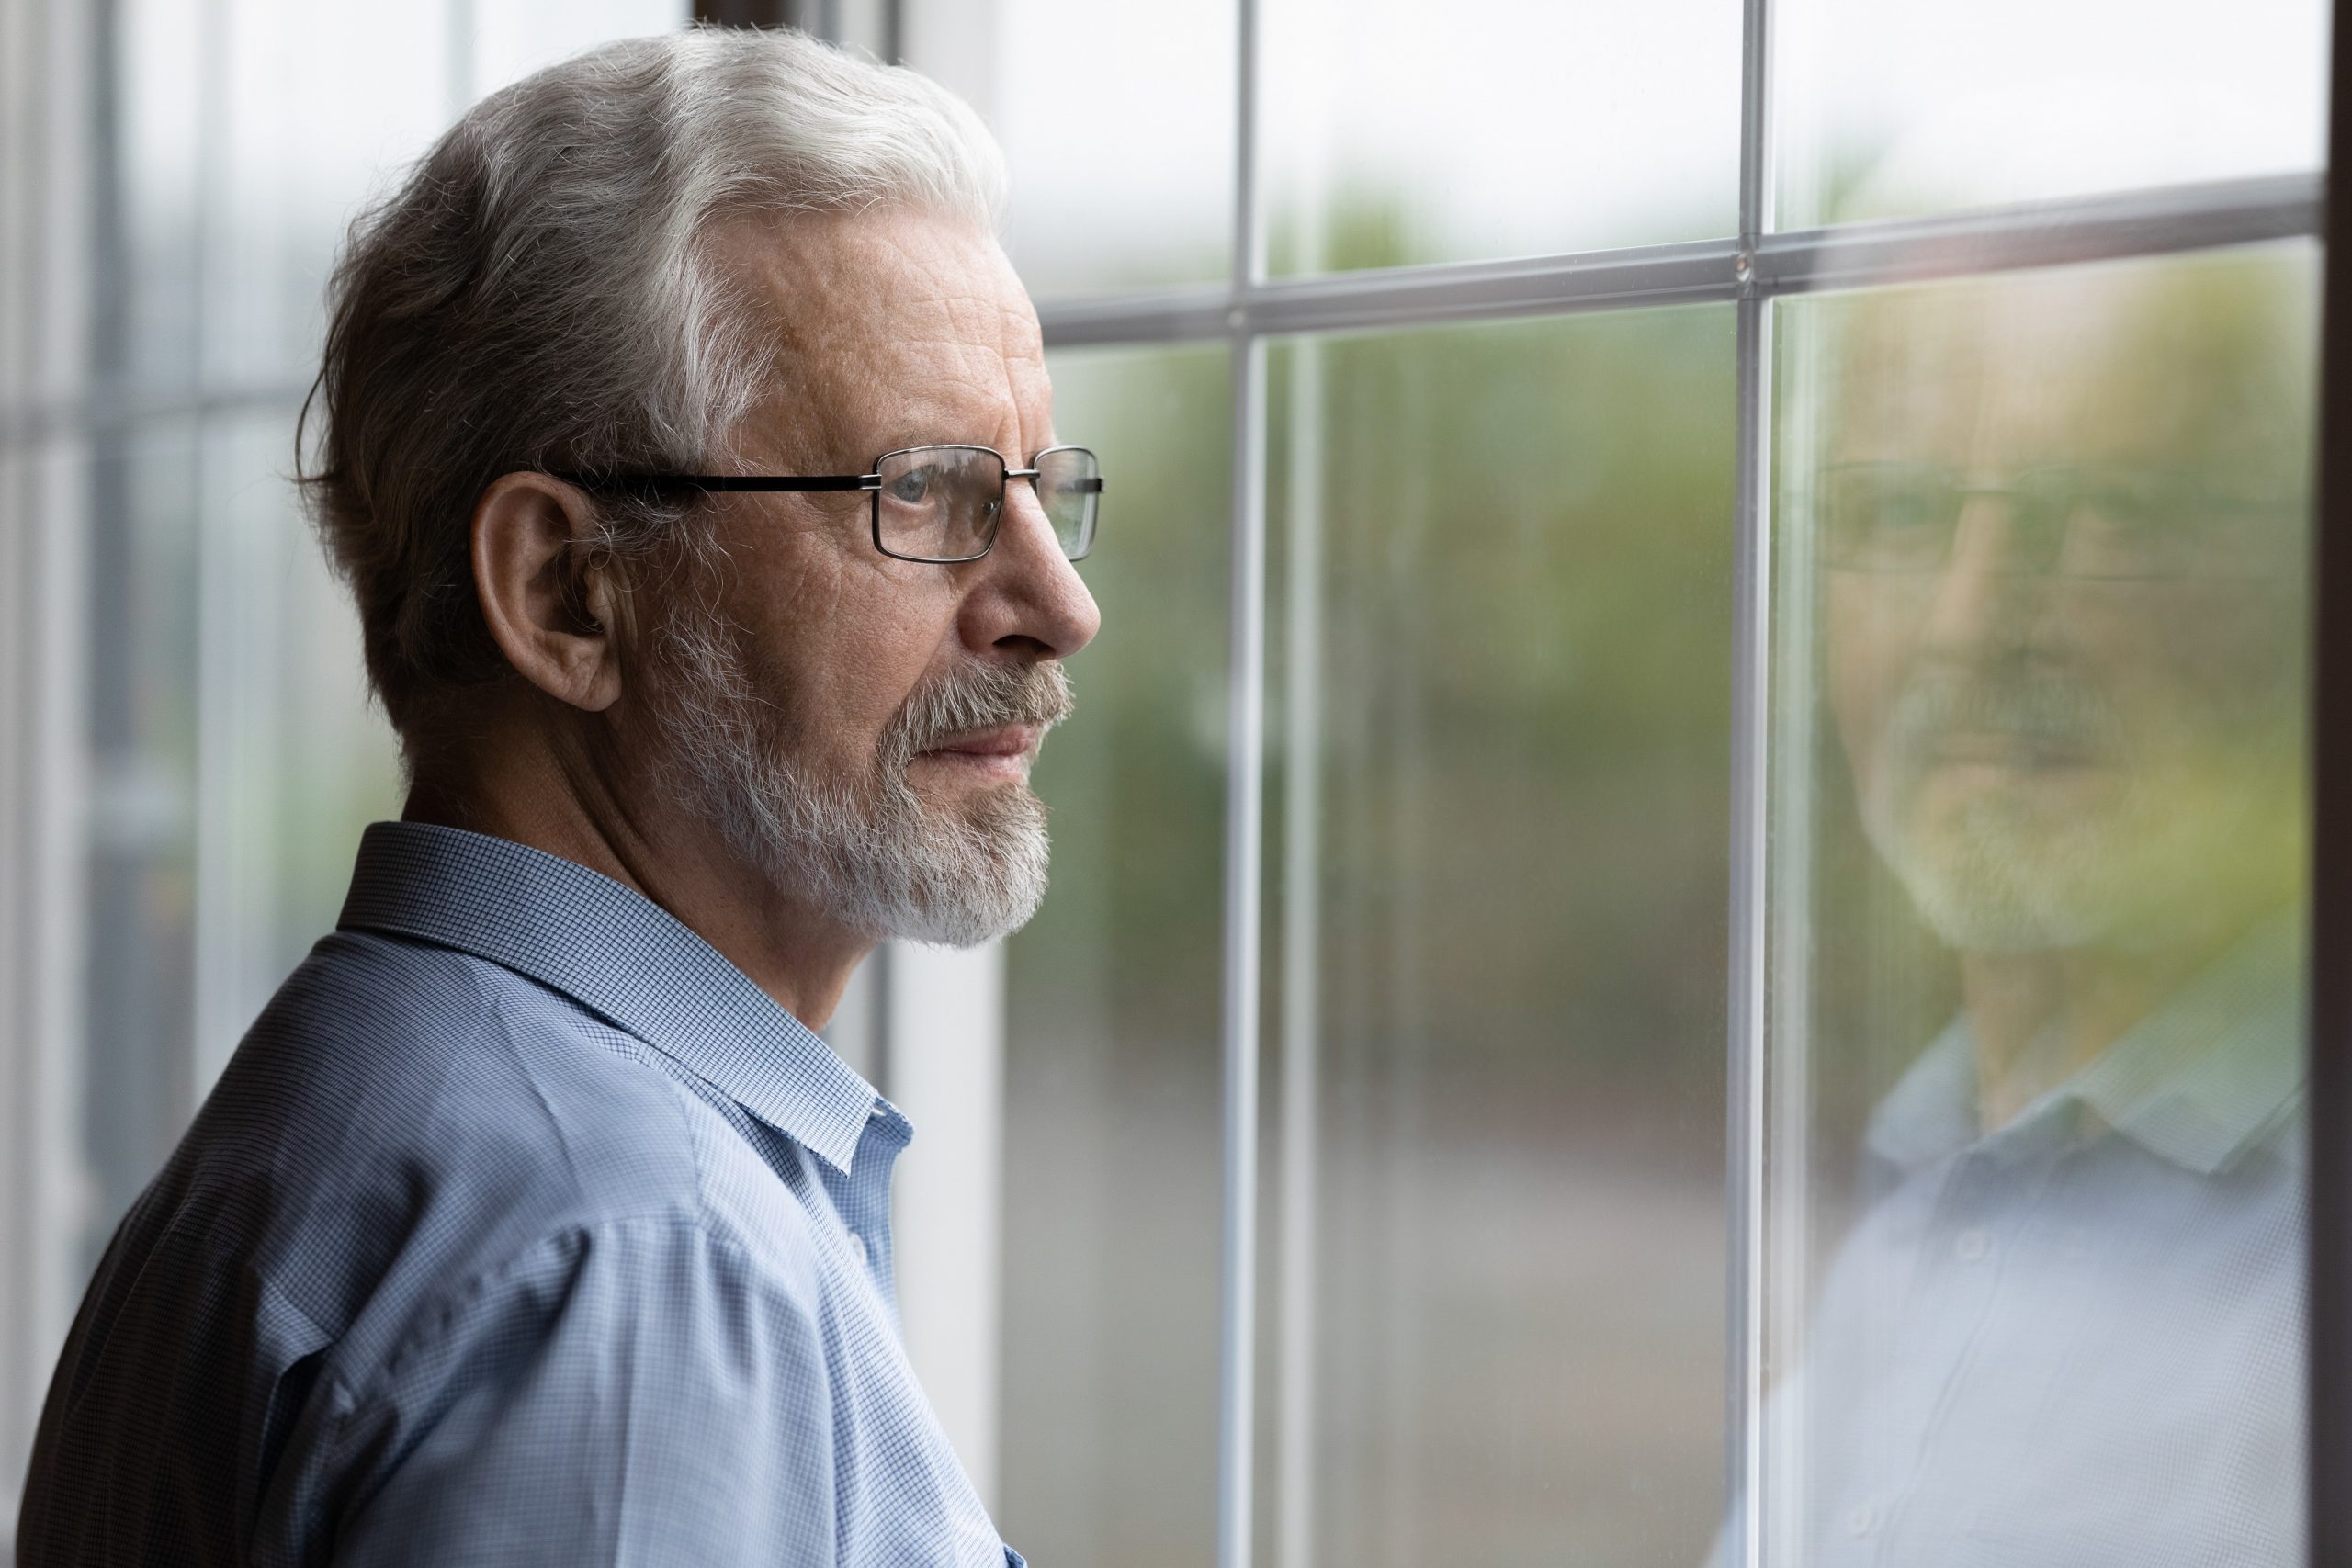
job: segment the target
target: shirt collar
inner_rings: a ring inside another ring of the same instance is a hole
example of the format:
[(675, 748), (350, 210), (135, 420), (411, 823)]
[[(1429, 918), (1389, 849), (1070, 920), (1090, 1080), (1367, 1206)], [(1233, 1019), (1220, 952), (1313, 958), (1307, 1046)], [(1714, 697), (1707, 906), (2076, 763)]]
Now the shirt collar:
[[(2291, 1123), (2301, 1097), (2304, 1071), (2302, 1043), (2303, 957), (2300, 921), (2284, 916), (2264, 922), (2075, 1075), (2037, 1100), (1995, 1139), (2081, 1110), (2169, 1162), (2203, 1175), (2219, 1174), (2256, 1146), (2275, 1141), (2289, 1160), (2301, 1159), (2301, 1140), (2276, 1136)], [(1963, 1016), (1943, 1032), (1873, 1112), (1867, 1140), (1873, 1153), (1907, 1170), (1956, 1152), (1979, 1138), (1973, 1039)]]
[(578, 863), (508, 840), (447, 827), (380, 821), (366, 829), (339, 926), (422, 940), (485, 958), (546, 985), (665, 1055), (834, 1167), (846, 1172), (880, 1096), (819, 1038), (699, 936), (646, 897)]

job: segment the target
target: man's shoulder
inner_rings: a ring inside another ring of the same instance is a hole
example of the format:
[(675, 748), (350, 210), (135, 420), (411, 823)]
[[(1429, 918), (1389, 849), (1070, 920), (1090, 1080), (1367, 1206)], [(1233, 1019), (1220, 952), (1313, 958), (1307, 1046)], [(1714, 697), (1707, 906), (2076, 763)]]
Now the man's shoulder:
[(241, 1239), (249, 1266), (330, 1332), (339, 1332), (391, 1283), (419, 1288), (482, 1272), (551, 1235), (637, 1220), (712, 1224), (711, 1168), (738, 1163), (724, 1121), (645, 1044), (563, 995), (484, 958), (421, 942), (346, 930), (322, 941), (254, 1022), (158, 1187), (178, 1186), (180, 1203), (213, 1187), (258, 1203), (265, 1221)]
[(433, 1165), (458, 1165), (476, 1179), (510, 1174), (594, 1198), (623, 1177), (620, 1191), (643, 1193), (692, 1180), (691, 1139), (684, 1136), (688, 1100), (650, 1048), (569, 997), (487, 959), (430, 943), (346, 930), (322, 940), (255, 1021), (213, 1098), (266, 1103), (292, 1140), (322, 1137), (339, 1154), (384, 1153)]

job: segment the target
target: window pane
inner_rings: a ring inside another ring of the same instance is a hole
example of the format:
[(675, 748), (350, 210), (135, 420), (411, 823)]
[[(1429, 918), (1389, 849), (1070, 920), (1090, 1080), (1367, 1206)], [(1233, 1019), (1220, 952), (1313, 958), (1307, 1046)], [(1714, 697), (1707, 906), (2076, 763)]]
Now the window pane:
[(187, 278), (203, 288), (202, 374), (209, 387), (302, 389), (316, 371), (327, 274), (351, 217), (427, 147), (458, 106), (464, 88), (450, 79), (455, 52), (441, 7), (315, 6), (299, 0), (230, 0), (209, 57), (177, 52), (171, 59), (218, 128), (199, 202), (189, 217), (200, 228), (204, 261)]
[(1214, 1559), (1221, 1142), (1219, 1042), (1229, 422), (1229, 363), (1223, 348), (1054, 355), (1057, 434), (1100, 452), (1106, 483), (1097, 547), (1080, 569), (1102, 611), (1102, 632), (1071, 667), (1079, 714), (1045, 746), (1035, 785), (1052, 811), (1054, 877), (1041, 914), (1009, 943), (1004, 1224), (1005, 1287), (1001, 1529), (1033, 1562), (1193, 1566)]
[(1722, 1500), (1724, 1022), (1733, 326), (1725, 307), (1293, 343), (1274, 352), (1279, 776), (1272, 822), (1278, 1003), (1270, 1012), (1273, 1152), (1265, 1171), (1272, 1438), (1261, 1486), (1282, 1568), (1455, 1562), (1696, 1563)]
[(1768, 1435), (1764, 1523), (1774, 1562), (2293, 1562), (2301, 1557), (2303, 1132), (2301, 1117), (2307, 528), (2318, 272), (2302, 246), (1805, 300), (1784, 307), (1773, 883)]
[(1781, 221), (1785, 228), (2075, 196), (2121, 188), (2316, 169), (2324, 156), (2328, 11), (2319, 0), (1991, 0), (1965, 6), (1883, 4), (1883, 0), (1789, 0), (1775, 8)]
[[(172, 255), (159, 282), (204, 289), (203, 373), (209, 386), (303, 388), (315, 371), (327, 274), (353, 214), (390, 186), (451, 120), (478, 97), (551, 62), (610, 39), (673, 30), (688, 18), (686, 0), (476, 0), (455, 6), (321, 6), (303, 0), (227, 0), (213, 54), (207, 56), (163, 28), (153, 39), (134, 36), (124, 45), (140, 68), (160, 75), (158, 103), (180, 102), (218, 122), (219, 150), (200, 191), (174, 204), (151, 201), (136, 216), (144, 223), (192, 222), (201, 206), (206, 265), (200, 270)], [(151, 161), (181, 156), (193, 172), (198, 141), (168, 121), (158, 125)], [(123, 113), (133, 127), (157, 117), (156, 108), (127, 101)], [(198, 7), (164, 6), (174, 27), (194, 28)], [(218, 60), (219, 73), (204, 79), (194, 67), (204, 58)]]
[(200, 434), (196, 714), (194, 1087), (201, 1097), (270, 995), (339, 916), (360, 833), (368, 822), (399, 815), (401, 794), (396, 740), (366, 683), (357, 616), (284, 473), (292, 446), (291, 419), (272, 413), (210, 420)]
[(199, 442), (188, 422), (174, 421), (104, 434), (95, 445), (90, 492), (87, 736), (91, 764), (85, 964), (83, 979), (84, 1082), (108, 1088), (85, 1096), (83, 1136), (90, 1198), (81, 1224), (74, 1285), (86, 1279), (114, 1226), (178, 1137), (195, 1103), (192, 1012), (195, 960), (198, 620), (197, 509)]
[(1724, 235), (1736, 231), (1740, 41), (1738, 6), (1684, 0), (1611, 6), (1558, 5), (1550, 0), (1471, 0), (1435, 18), (1429, 6), (1404, 0), (1274, 0), (1266, 6), (1265, 127), (1274, 271), (1308, 273), (1414, 263), (1486, 258)]
[(1093, 0), (998, 0), (985, 6), (952, 0), (916, 0), (907, 14), (907, 61), (966, 97), (989, 124), (1008, 157), (1012, 190), (1008, 248), (1023, 280), (1036, 297), (1226, 278), (1229, 272), (1235, 110), (1234, 6), (1227, 0), (1164, 0), (1149, 6), (1101, 5)]

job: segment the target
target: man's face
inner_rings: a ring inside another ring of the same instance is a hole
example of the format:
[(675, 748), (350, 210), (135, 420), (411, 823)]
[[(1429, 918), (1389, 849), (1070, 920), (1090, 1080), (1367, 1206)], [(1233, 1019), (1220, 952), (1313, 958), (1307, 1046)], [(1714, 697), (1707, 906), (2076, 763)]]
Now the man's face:
[[(673, 784), (777, 890), (856, 933), (969, 944), (1024, 922), (1045, 890), (1044, 811), (1026, 785), (1037, 745), (1069, 706), (1059, 662), (1092, 638), (1100, 618), (1029, 484), (1012, 480), (993, 549), (980, 560), (951, 565), (900, 561), (875, 548), (865, 492), (717, 497), (710, 545), (662, 590), (647, 714)], [(891, 210), (741, 224), (718, 238), (719, 272), (750, 294), (776, 347), (780, 375), (733, 436), (742, 471), (796, 475), (859, 474), (888, 450), (947, 442), (994, 446), (1016, 468), (1054, 441), (1050, 394), (1035, 314), (999, 246), (987, 234), (949, 218)]]
[(2309, 417), (2292, 355), (2245, 292), (2281, 287), (2274, 273), (2224, 286), (2087, 273), (1889, 296), (1853, 306), (1815, 513), (1824, 573), (1828, 693), (1871, 836), (1940, 935), (1964, 951), (2165, 947), (2224, 933), (2290, 891), (2299, 825), (2301, 439)]

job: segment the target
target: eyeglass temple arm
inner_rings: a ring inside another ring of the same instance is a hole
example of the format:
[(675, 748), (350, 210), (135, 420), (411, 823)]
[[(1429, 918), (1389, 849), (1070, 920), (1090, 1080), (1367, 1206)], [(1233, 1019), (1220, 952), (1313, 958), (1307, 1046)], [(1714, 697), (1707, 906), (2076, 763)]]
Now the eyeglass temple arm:
[(713, 492), (794, 492), (872, 491), (880, 489), (879, 474), (821, 476), (740, 476), (642, 473), (603, 475), (559, 473), (550, 476), (590, 491), (691, 489)]

